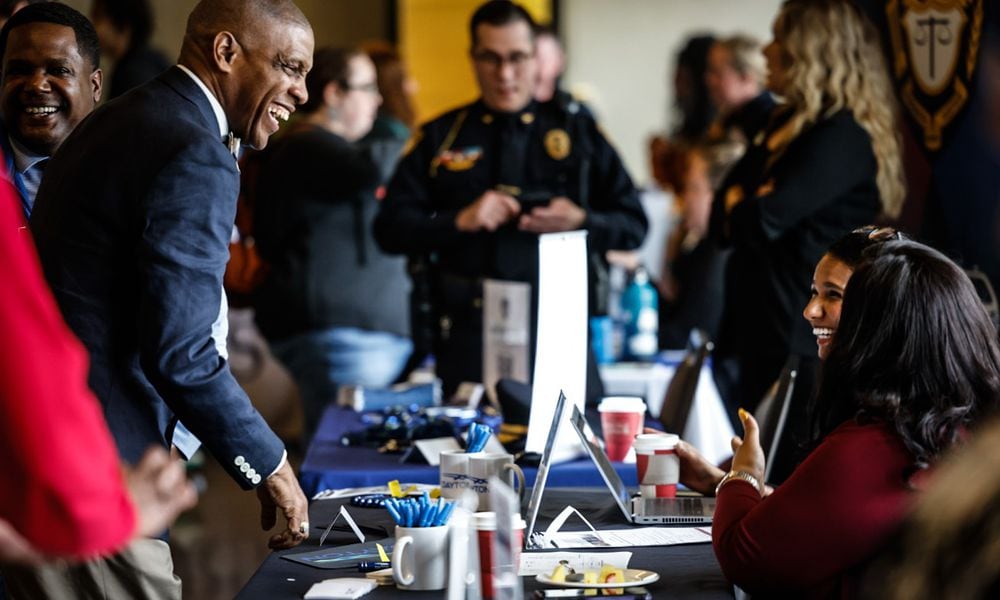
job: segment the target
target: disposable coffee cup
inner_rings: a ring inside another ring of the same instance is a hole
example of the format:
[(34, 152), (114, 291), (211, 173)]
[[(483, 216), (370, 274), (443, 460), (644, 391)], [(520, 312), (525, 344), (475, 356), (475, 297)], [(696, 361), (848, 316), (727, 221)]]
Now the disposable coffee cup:
[[(480, 576), (482, 597), (486, 600), (492, 599), (495, 594), (493, 581), (495, 569), (505, 565), (494, 565), (494, 547), (497, 531), (497, 518), (495, 512), (475, 512), (473, 519), (473, 525), (477, 533), (480, 564)], [(513, 571), (518, 572), (521, 548), (524, 544), (524, 534), (526, 527), (526, 523), (520, 515), (514, 514), (512, 518)]]
[(675, 498), (679, 474), (679, 460), (676, 453), (676, 447), (679, 440), (678, 435), (663, 433), (661, 434), (639, 434), (634, 441), (636, 452), (638, 476), (641, 496), (647, 498)]
[(628, 454), (636, 435), (640, 434), (646, 409), (646, 405), (641, 397), (605, 397), (598, 407), (600, 415), (607, 455), (611, 461), (620, 462), (624, 460)]

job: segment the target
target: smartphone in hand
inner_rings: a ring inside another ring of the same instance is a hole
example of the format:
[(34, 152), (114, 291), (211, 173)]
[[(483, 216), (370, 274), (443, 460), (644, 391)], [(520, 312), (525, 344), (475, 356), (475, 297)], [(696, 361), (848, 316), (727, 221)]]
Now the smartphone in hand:
[(536, 207), (548, 206), (554, 194), (544, 190), (528, 190), (517, 195), (516, 198), (521, 207), (521, 213), (529, 213)]

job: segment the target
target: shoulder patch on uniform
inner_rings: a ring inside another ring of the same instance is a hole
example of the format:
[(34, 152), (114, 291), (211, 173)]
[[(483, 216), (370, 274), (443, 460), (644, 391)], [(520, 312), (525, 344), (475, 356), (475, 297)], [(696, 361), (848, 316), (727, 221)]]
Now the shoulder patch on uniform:
[(451, 149), (439, 153), (434, 159), (434, 163), (443, 167), (449, 171), (464, 171), (472, 168), (481, 157), (483, 153), (482, 147), (476, 146), (471, 147)]

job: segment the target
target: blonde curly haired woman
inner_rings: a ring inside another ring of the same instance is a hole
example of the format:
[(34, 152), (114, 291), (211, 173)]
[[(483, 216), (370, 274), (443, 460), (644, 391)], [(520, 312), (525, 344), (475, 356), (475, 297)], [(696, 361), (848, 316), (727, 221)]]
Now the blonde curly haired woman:
[(877, 32), (854, 3), (847, 0), (786, 0), (773, 24), (773, 39), (763, 50), (768, 67), (767, 87), (782, 100), (764, 131), (760, 133), (720, 187), (713, 208), (713, 231), (717, 240), (734, 248), (727, 268), (723, 317), (714, 363), (716, 381), (737, 427), (736, 407), (751, 410), (758, 404), (790, 355), (800, 355), (800, 369), (786, 437), (801, 442), (805, 417), (816, 369), (815, 336), (799, 312), (808, 300), (812, 268), (828, 246), (846, 232), (873, 221), (898, 216), (905, 194), (897, 129), (896, 105)]

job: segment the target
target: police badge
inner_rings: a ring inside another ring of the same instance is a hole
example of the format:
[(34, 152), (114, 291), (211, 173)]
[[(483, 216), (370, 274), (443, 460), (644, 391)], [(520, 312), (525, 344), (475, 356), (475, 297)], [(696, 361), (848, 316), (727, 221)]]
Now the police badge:
[(941, 148), (943, 133), (967, 102), (977, 60), (981, 37), (983, 18), (983, 0), (889, 0), (886, 5), (889, 32), (893, 50), (892, 69), (901, 100), (907, 111), (922, 130), (924, 147), (932, 152)]
[(562, 129), (552, 129), (546, 133), (543, 140), (544, 146), (549, 156), (555, 160), (563, 160), (570, 154), (571, 148), (571, 142), (568, 133)]

